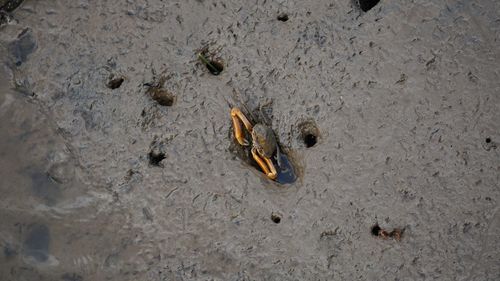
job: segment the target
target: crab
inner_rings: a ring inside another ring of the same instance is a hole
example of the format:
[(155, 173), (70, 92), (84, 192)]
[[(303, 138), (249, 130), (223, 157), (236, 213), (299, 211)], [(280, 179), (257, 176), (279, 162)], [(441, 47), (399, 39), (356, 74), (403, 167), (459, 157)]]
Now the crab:
[(277, 171), (271, 159), (278, 149), (276, 138), (272, 129), (265, 125), (260, 123), (253, 125), (252, 124), (239, 108), (235, 107), (231, 109), (231, 116), (233, 125), (234, 135), (239, 144), (243, 146), (250, 146), (249, 141), (245, 138), (241, 123), (242, 123), (251, 136), (252, 140), (251, 145), (251, 151), (253, 159), (255, 160), (269, 179), (274, 180), (277, 178)]

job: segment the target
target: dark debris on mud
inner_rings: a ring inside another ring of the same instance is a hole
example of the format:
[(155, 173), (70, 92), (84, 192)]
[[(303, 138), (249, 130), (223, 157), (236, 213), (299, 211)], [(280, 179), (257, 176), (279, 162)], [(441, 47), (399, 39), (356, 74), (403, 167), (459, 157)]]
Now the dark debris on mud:
[(116, 77), (112, 76), (106, 85), (109, 88), (115, 90), (113, 89), (118, 89), (122, 84), (125, 80), (124, 77), (120, 76)]
[(145, 83), (144, 86), (148, 87), (145, 93), (152, 99), (162, 106), (172, 106), (176, 100), (176, 96), (170, 91), (164, 88), (165, 83), (169, 77), (163, 74), (162, 74), (158, 80), (159, 81), (154, 81), (149, 83)]
[(220, 50), (218, 50), (211, 52), (210, 53), (208, 46), (205, 46), (198, 51), (197, 56), (198, 60), (206, 67), (211, 74), (216, 76), (221, 74), (224, 69), (224, 64), (223, 60), (219, 57), (216, 57), (216, 53)]
[(397, 241), (399, 241), (403, 238), (404, 229), (396, 228), (395, 228), (391, 231), (382, 228), (377, 224), (375, 224), (371, 229), (371, 233), (372, 235), (383, 239), (387, 239), (391, 238)]

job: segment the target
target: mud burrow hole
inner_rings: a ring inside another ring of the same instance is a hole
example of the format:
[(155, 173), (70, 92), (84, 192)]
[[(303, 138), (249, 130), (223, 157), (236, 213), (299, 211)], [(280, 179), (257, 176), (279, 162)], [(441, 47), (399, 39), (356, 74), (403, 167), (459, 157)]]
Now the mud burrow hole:
[(120, 87), (124, 81), (124, 78), (120, 76), (118, 77), (116, 77), (112, 76), (107, 83), (106, 86), (111, 89), (116, 89)]
[(161, 161), (166, 158), (165, 154), (160, 152), (159, 153), (152, 151), (150, 151), (148, 155), (149, 161), (149, 163), (153, 166), (161, 167)]
[(376, 225), (372, 226), (371, 230), (371, 234), (374, 236), (379, 236), (379, 234), (381, 230), (380, 226), (378, 224), (374, 224)]
[(273, 213), (271, 215), (271, 219), (274, 223), (279, 224), (281, 221), (281, 216), (279, 214)]
[(165, 150), (165, 144), (162, 142), (156, 139), (151, 143), (150, 148), (150, 150), (148, 154), (148, 156), (149, 164), (156, 167), (163, 167), (162, 162), (166, 157)]
[(314, 146), (317, 142), (317, 138), (316, 135), (312, 134), (308, 134), (304, 136), (304, 142), (307, 148)]
[(299, 124), (300, 136), (301, 139), (304, 145), (308, 148), (312, 147), (316, 145), (320, 136), (320, 133), (318, 128), (314, 121), (310, 120), (309, 120)]
[(284, 13), (282, 13), (277, 16), (277, 20), (280, 21), (285, 22), (289, 20), (289, 18), (288, 14)]
[(222, 73), (223, 69), (224, 71), (224, 66), (222, 62), (220, 61), (214, 60), (210, 60), (208, 64), (206, 64), (206, 66), (210, 73), (216, 76)]
[(201, 51), (197, 55), (199, 60), (204, 64), (211, 74), (216, 76), (221, 74), (224, 69), (224, 65), (222, 60), (213, 58), (214, 56), (215, 55), (209, 53), (207, 48), (206, 48)]
[(498, 145), (491, 137), (487, 137), (484, 139), (484, 143), (482, 143), (483, 148), (487, 151), (489, 151), (493, 149), (497, 149)]
[(377, 5), (380, 1), (381, 0), (358, 0), (359, 7), (360, 7), (363, 12), (367, 12), (368, 11)]

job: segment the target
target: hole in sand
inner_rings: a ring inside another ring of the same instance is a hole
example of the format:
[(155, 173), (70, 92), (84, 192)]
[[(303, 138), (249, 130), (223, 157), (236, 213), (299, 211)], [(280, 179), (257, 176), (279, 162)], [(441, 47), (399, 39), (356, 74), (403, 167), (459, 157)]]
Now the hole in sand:
[(300, 135), (303, 142), (306, 147), (309, 148), (315, 146), (318, 141), (319, 135), (319, 130), (314, 121), (310, 120), (306, 121), (299, 124)]
[(120, 87), (124, 81), (124, 78), (122, 77), (115, 77), (108, 81), (107, 86), (108, 88), (112, 89), (116, 89)]
[(359, 6), (363, 12), (367, 12), (368, 11), (377, 5), (380, 1), (381, 0), (358, 0)]
[(222, 61), (219, 59), (210, 59), (207, 54), (208, 53), (208, 49), (198, 53), (198, 59), (204, 64), (211, 74), (218, 76), (224, 69), (224, 66)]
[(166, 89), (164, 87), (165, 82), (171, 77), (166, 75), (162, 74), (158, 79), (154, 78), (155, 81), (143, 84), (148, 87), (146, 92), (152, 99), (162, 106), (172, 106), (176, 100), (176, 96)]
[(279, 14), (277, 18), (277, 20), (284, 22), (288, 21), (289, 19), (288, 15), (285, 13), (281, 13), (283, 14)]
[(211, 74), (216, 75), (218, 75), (223, 71), (224, 67), (222, 63), (223, 62), (221, 62), (214, 60), (210, 60), (208, 65), (207, 63), (206, 66), (208, 70), (209, 70)]
[(379, 233), (381, 229), (379, 225), (377, 224), (375, 224), (371, 229), (371, 234), (374, 236), (379, 236)]
[(279, 224), (281, 221), (281, 216), (277, 214), (272, 213), (274, 214), (271, 215), (271, 219), (274, 223)]
[(313, 134), (307, 134), (304, 138), (304, 142), (307, 148), (311, 147), (315, 145), (317, 141), (317, 137)]
[(484, 143), (482, 144), (483, 148), (487, 151), (490, 151), (492, 149), (497, 149), (498, 145), (497, 143), (493, 141), (490, 137), (486, 137)]
[(149, 162), (151, 165), (160, 167), (161, 165), (161, 161), (166, 158), (165, 154), (161, 152), (158, 152), (150, 151), (148, 155), (149, 161)]

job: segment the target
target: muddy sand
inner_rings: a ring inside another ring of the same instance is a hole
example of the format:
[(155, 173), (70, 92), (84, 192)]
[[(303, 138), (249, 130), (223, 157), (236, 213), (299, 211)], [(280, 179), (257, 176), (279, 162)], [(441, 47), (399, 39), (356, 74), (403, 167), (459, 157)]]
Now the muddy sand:
[[(500, 67), (500, 2), (493, 0), (471, 1), (405, 1), (383, 0), (365, 13), (352, 1), (178, 0), (100, 1), (26, 0), (16, 10), (0, 13), (0, 280), (500, 280)], [(231, 108), (240, 106), (254, 121), (270, 125), (296, 176), (285, 185), (267, 179), (232, 137)], [(206, 59), (223, 64), (222, 71), (209, 69), (197, 55), (201, 51)]]

